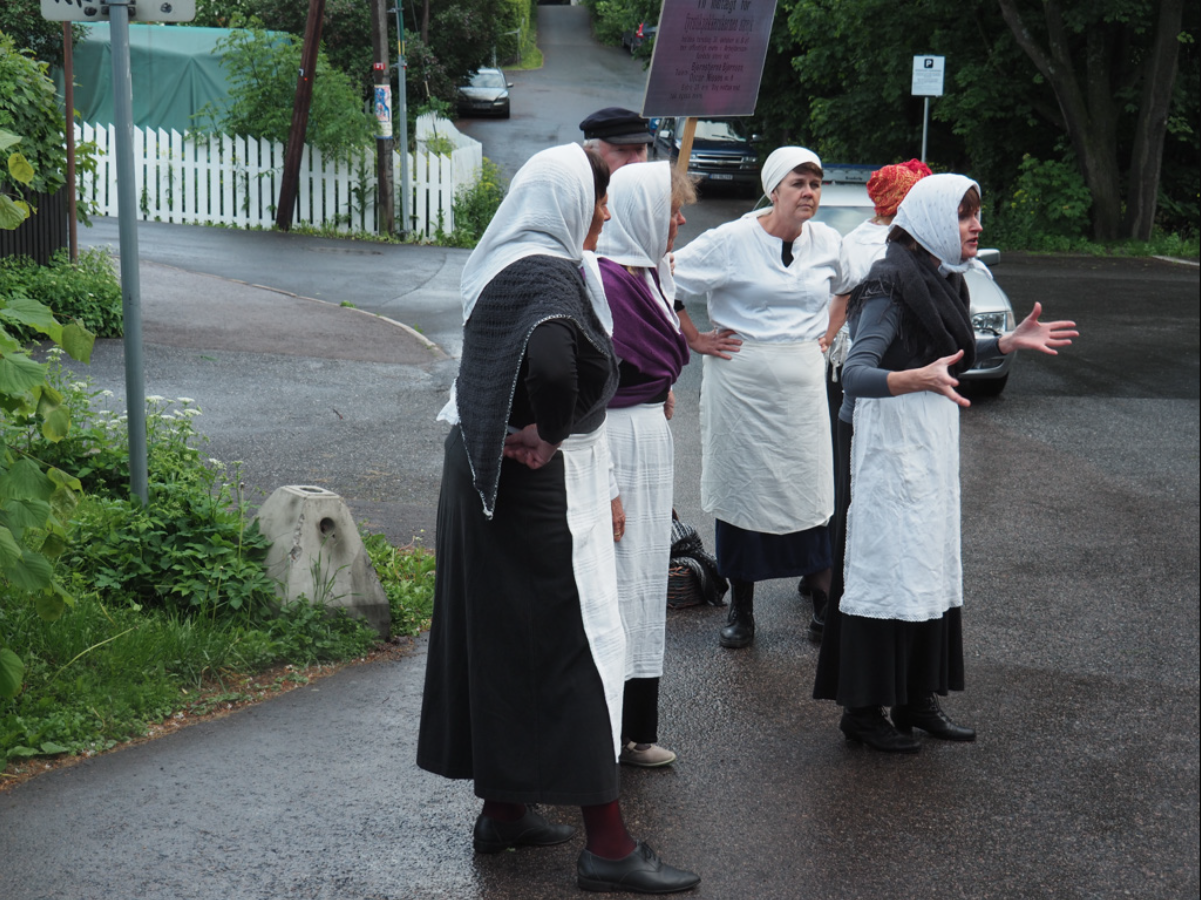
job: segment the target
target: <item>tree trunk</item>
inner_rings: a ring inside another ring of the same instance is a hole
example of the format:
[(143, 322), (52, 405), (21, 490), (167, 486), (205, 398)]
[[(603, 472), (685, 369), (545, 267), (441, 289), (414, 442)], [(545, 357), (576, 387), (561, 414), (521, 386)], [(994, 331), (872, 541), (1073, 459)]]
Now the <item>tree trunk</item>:
[(1149, 240), (1153, 229), (1157, 204), (1164, 144), (1173, 88), (1178, 68), (1179, 46), (1178, 35), (1181, 29), (1184, 0), (1161, 0), (1159, 18), (1149, 55), (1144, 65), (1142, 96), (1138, 114), (1129, 178), (1129, 190), (1124, 231), (1128, 236), (1137, 240)]
[(1058, 0), (1043, 0), (1048, 37), (1048, 48), (1041, 47), (1027, 28), (1013, 0), (998, 0), (1001, 12), (1017, 41), (1050, 85), (1060, 106), (1068, 135), (1093, 198), (1093, 235), (1099, 242), (1117, 238), (1121, 214), (1120, 171), (1117, 156), (1116, 124), (1118, 113), (1111, 88), (1109, 41), (1103, 25), (1094, 25), (1088, 34), (1085, 68), (1088, 77), (1087, 92), (1082, 89), (1072, 60)]
[(421, 41), (424, 46), (428, 47), (429, 43), (428, 37), (430, 13), (430, 0), (424, 0), (423, 7), (420, 31)]

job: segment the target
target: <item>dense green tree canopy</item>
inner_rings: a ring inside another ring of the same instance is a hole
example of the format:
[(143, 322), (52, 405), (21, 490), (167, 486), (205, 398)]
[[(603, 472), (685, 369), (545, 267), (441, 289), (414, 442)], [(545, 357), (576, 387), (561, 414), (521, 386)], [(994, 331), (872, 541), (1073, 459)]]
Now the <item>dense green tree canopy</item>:
[[(1166, 213), (1196, 225), (1196, 180), (1182, 162), (1190, 159), (1193, 172), (1198, 148), (1196, 36), (1198, 9), (1175, 0), (989, 0), (925, 0), (901, 5), (889, 0), (780, 0), (760, 102), (758, 129), (778, 140), (806, 141), (830, 160), (887, 162), (915, 155), (920, 147), (922, 100), (909, 96), (913, 55), (938, 54), (947, 57), (946, 96), (933, 101), (929, 156), (936, 167), (968, 170), (987, 185), (1006, 188), (1016, 183), (1024, 158), (1072, 161), (1087, 183), (1093, 198), (1092, 226), (1096, 238), (1149, 235), (1158, 188), (1167, 187)], [(1167, 180), (1161, 185), (1159, 159)]]

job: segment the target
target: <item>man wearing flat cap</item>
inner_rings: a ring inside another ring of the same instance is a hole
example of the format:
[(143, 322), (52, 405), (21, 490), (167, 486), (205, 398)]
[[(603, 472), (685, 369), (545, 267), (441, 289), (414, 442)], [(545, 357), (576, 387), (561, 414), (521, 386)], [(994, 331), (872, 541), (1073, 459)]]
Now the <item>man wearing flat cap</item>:
[(610, 106), (593, 113), (583, 120), (579, 126), (584, 133), (584, 147), (597, 149), (609, 166), (612, 173), (627, 163), (646, 162), (648, 146), (654, 141), (647, 120), (631, 110)]

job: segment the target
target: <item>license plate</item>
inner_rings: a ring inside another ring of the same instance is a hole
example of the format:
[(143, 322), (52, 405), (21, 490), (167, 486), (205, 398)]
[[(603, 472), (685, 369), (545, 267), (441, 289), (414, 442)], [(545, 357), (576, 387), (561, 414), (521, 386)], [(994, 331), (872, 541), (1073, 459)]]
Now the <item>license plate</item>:
[(732, 174), (724, 173), (719, 173), (707, 176), (712, 180), (733, 180), (734, 176)]

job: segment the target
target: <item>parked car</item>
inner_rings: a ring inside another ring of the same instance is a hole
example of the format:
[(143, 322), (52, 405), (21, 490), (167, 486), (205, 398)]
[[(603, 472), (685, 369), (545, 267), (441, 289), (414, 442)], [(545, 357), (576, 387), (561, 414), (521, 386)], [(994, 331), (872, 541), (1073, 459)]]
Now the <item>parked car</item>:
[[(745, 132), (745, 120), (736, 118), (701, 119), (697, 120), (688, 169), (689, 174), (698, 177), (702, 185), (718, 185), (736, 188), (752, 196), (759, 194), (761, 161), (754, 143), (756, 137)], [(658, 121), (650, 154), (653, 159), (667, 159), (675, 163), (679, 156), (685, 118), (664, 117)]]
[(632, 56), (645, 43), (652, 40), (657, 32), (657, 26), (639, 22), (637, 28), (623, 32), (622, 39), (622, 45)]
[[(868, 177), (878, 166), (829, 166), (824, 170), (827, 177), (841, 177), (858, 183), (835, 182), (823, 184), (821, 203), (813, 220), (824, 222), (845, 235), (874, 214), (874, 206), (867, 193), (865, 176), (860, 183), (858, 177), (862, 169)], [(978, 338), (995, 336), (1015, 328), (1015, 318), (1011, 302), (1001, 287), (987, 275), (977, 270), (969, 270), (965, 275), (971, 299), (971, 321)], [(975, 368), (961, 375), (961, 380), (969, 382), (976, 394), (999, 395), (1007, 384), (1015, 353), (976, 360)], [(1000, 263), (1001, 253), (994, 249), (980, 249), (978, 258), (991, 268)]]
[(469, 80), (467, 84), (458, 87), (458, 113), (462, 116), (473, 114), (482, 115), (494, 115), (508, 119), (511, 111), (509, 90), (514, 86), (507, 81), (503, 72), (497, 68), (480, 68)]

